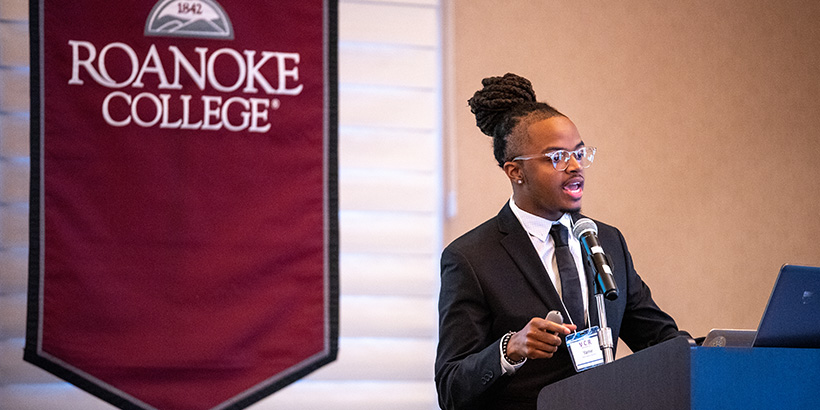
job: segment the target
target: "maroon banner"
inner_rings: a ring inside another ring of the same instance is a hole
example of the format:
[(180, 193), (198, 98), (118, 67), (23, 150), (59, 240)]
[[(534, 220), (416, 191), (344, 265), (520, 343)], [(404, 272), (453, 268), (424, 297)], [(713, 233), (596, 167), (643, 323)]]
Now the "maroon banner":
[(338, 341), (338, 259), (336, 85), (336, 2), (317, 0), (258, 2), (198, 0), (128, 0), (108, 2), (42, 0), (30, 3), (32, 35), (32, 172), (29, 312), (25, 359), (121, 408), (160, 409), (221, 409), (246, 407), (336, 358)]

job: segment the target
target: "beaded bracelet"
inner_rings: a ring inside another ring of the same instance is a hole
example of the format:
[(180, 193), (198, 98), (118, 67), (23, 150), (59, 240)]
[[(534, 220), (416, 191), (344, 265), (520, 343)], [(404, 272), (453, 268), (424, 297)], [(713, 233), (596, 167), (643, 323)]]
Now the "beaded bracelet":
[(502, 351), (504, 359), (511, 365), (515, 366), (524, 363), (526, 360), (526, 356), (517, 361), (513, 361), (507, 354), (507, 346), (510, 339), (516, 332), (510, 331), (503, 337), (502, 342)]

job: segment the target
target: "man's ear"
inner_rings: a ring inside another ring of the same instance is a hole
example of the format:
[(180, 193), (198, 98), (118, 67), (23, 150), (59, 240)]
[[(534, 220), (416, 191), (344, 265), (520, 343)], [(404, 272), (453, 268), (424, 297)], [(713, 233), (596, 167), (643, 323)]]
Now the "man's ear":
[(524, 180), (524, 175), (523, 170), (520, 163), (511, 161), (504, 163), (503, 168), (505, 173), (508, 177), (512, 183), (517, 183)]

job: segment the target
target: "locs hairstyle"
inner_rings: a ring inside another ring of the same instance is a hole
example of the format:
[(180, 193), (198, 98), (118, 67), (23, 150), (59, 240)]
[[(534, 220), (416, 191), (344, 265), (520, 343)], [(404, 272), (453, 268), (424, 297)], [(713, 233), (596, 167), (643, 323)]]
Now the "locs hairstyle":
[(493, 146), (494, 156), (499, 166), (503, 168), (504, 163), (516, 156), (525, 153), (519, 152), (525, 137), (524, 132), (516, 128), (523, 119), (528, 122), (563, 115), (549, 104), (537, 101), (531, 82), (525, 78), (508, 72), (502, 77), (489, 77), (482, 80), (483, 88), (477, 91), (468, 101), (471, 111), (475, 115), (477, 127), (485, 134), (493, 138)]

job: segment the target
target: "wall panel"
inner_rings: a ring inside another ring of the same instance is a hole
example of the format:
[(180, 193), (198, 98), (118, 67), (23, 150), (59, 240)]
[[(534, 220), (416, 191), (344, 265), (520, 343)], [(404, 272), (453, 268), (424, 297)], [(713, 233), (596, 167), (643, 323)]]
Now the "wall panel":
[(457, 211), (445, 226), (448, 241), (496, 214), (511, 193), (510, 183), (493, 161), (489, 138), (480, 133), (465, 102), (480, 87), (482, 78), (513, 72), (529, 78), (539, 99), (550, 103), (573, 120), (586, 143), (599, 147), (594, 164), (585, 172), (584, 212), (622, 229), (639, 273), (651, 287), (656, 301), (676, 318), (680, 326), (702, 337), (712, 328), (756, 328), (781, 264), (788, 263), (820, 266), (820, 249), (814, 239), (820, 232), (820, 162), (814, 158), (820, 150), (820, 68), (820, 2), (803, 0), (783, 1), (688, 0), (672, 2), (618, 1), (560, 2), (516, 1), (512, 7), (501, 7), (497, 1), (448, 2), (452, 10), (445, 25), (452, 31), (452, 64), (445, 66), (453, 92), (446, 105), (453, 115), (446, 118), (452, 128), (448, 167), (451, 193), (457, 200)]

